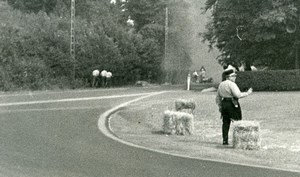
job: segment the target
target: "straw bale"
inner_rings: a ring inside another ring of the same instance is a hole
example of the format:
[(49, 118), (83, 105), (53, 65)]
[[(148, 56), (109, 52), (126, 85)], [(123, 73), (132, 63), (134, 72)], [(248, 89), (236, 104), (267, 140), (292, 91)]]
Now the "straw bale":
[(163, 127), (163, 129), (164, 133), (171, 134), (175, 134), (182, 135), (191, 134), (193, 133), (194, 125), (194, 121), (193, 123), (194, 118), (195, 117), (191, 114), (183, 112), (173, 111), (168, 110), (164, 112)]
[(175, 110), (177, 111), (181, 111), (188, 110), (188, 112), (193, 113), (193, 112), (195, 109), (195, 101), (191, 100), (179, 99), (180, 100), (176, 100), (175, 103)]
[(255, 121), (237, 121), (232, 125), (234, 126), (233, 135), (233, 147), (237, 149), (253, 150), (260, 149), (261, 147), (260, 129), (260, 125), (259, 122)]

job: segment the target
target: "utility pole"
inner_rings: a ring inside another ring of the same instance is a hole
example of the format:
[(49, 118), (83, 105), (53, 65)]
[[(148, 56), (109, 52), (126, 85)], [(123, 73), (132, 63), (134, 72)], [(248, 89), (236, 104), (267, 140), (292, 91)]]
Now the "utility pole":
[(75, 0), (71, 0), (71, 20), (70, 37), (70, 54), (71, 60), (73, 63), (72, 78), (74, 82), (75, 80), (75, 63), (76, 65), (75, 56)]
[(167, 47), (168, 33), (168, 7), (166, 7), (165, 12), (165, 51), (164, 49), (165, 55), (165, 61), (167, 58)]
[(168, 34), (168, 7), (166, 7), (165, 10), (165, 41), (164, 45), (165, 43), (164, 48), (164, 61), (166, 62), (164, 62), (166, 74), (165, 82), (168, 82), (170, 78), (169, 78), (170, 76), (169, 69), (168, 67), (170, 63), (169, 63), (167, 55), (167, 50)]

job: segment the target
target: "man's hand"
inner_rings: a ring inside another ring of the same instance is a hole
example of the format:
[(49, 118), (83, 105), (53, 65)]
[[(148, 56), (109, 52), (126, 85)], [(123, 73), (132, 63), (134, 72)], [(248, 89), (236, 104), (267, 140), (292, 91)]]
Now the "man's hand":
[(247, 92), (249, 94), (251, 94), (253, 91), (252, 87), (251, 89), (250, 87)]

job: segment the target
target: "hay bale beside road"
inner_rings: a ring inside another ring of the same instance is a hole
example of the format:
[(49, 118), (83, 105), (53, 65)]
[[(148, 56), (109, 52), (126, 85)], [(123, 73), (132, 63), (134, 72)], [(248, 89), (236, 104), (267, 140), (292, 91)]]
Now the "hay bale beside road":
[(193, 113), (195, 109), (195, 101), (191, 100), (179, 99), (175, 101), (175, 110), (178, 111), (182, 111), (186, 110), (190, 113)]
[(238, 122), (234, 122), (233, 139), (233, 147), (237, 149), (254, 150), (260, 149), (261, 147), (260, 129), (260, 125), (259, 122), (253, 121), (236, 121)]
[(182, 135), (191, 134), (193, 133), (194, 125), (194, 121), (193, 123), (194, 118), (195, 117), (191, 114), (183, 112), (173, 111), (167, 110), (164, 112), (163, 123), (163, 129), (164, 133), (169, 134), (173, 134)]

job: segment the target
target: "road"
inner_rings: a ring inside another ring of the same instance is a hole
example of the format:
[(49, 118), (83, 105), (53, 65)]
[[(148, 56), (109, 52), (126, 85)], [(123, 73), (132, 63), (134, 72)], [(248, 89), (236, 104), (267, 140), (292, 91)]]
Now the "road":
[(78, 91), (50, 92), (40, 92), (16, 94), (0, 94), (0, 101), (0, 177), (168, 177), (220, 177), (268, 177), (300, 177), (299, 173), (229, 164), (218, 162), (207, 161), (178, 157), (129, 146), (115, 141), (102, 134), (99, 130), (97, 124), (100, 115), (107, 110), (126, 102), (140, 97), (154, 90), (140, 89), (106, 89)]

